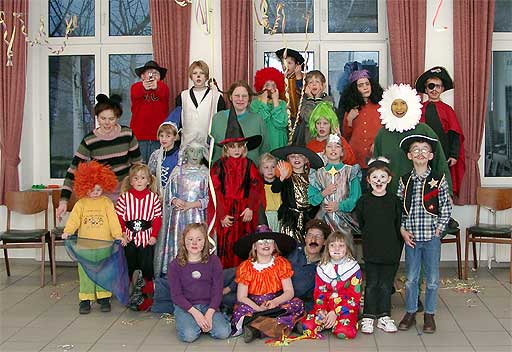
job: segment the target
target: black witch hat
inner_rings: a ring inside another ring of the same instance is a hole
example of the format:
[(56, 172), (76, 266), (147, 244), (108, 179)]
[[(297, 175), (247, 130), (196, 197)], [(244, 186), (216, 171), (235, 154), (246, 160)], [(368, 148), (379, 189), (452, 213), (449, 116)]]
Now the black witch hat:
[(247, 142), (247, 149), (250, 150), (256, 149), (262, 142), (262, 136), (260, 135), (251, 136), (246, 138), (243, 133), (242, 129), (239, 123), (236, 113), (234, 109), (230, 109), (226, 128), (225, 139), (217, 144), (220, 146), (223, 146), (228, 143), (241, 142)]

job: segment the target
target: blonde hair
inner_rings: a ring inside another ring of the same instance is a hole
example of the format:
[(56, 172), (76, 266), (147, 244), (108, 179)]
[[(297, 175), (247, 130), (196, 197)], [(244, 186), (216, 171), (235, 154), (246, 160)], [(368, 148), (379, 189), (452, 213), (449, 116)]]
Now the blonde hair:
[(346, 247), (346, 257), (354, 259), (354, 248), (351, 231), (347, 228), (343, 228), (338, 231), (333, 232), (328, 236), (324, 245), (324, 249), (320, 263), (321, 265), (329, 263), (331, 259), (329, 252), (329, 243), (340, 242), (345, 243)]
[(205, 61), (201, 60), (198, 60), (191, 63), (188, 69), (188, 75), (190, 79), (195, 68), (200, 68), (204, 73), (207, 81), (209, 78), (209, 67)]
[(161, 125), (160, 126), (157, 131), (157, 139), (162, 132), (167, 133), (171, 133), (177, 137), (176, 140), (180, 139), (179, 138), (178, 131), (174, 125), (170, 123), (165, 123)]
[(124, 193), (131, 189), (131, 179), (135, 176), (140, 172), (144, 172), (147, 177), (149, 182), (148, 187), (152, 193), (157, 193), (157, 182), (155, 176), (151, 174), (149, 168), (146, 164), (141, 163), (137, 163), (132, 165), (129, 171), (129, 175), (124, 178), (121, 185), (121, 193)]
[(262, 165), (265, 163), (269, 162), (273, 162), (275, 166), (276, 164), (277, 166), (277, 159), (271, 154), (267, 152), (262, 154), (259, 159), (259, 163), (260, 167), (259, 166), (259, 170), (261, 174)]
[(204, 242), (204, 246), (201, 252), (201, 263), (207, 263), (209, 258), (210, 242), (209, 244), (207, 233), (207, 225), (204, 223), (193, 223), (186, 225), (185, 229), (184, 229), (178, 244), (178, 253), (176, 257), (179, 265), (184, 267), (188, 262), (188, 254), (185, 243), (185, 238), (188, 233), (193, 230), (198, 230), (203, 234)]
[(324, 85), (326, 82), (326, 78), (324, 74), (321, 71), (317, 70), (312, 70), (306, 74), (305, 81), (307, 85), (311, 80), (311, 79), (315, 78), (319, 79)]
[[(256, 240), (252, 245), (252, 247), (249, 253), (249, 258), (252, 262), (256, 262), (257, 261), (256, 242)], [(280, 251), (276, 242), (274, 240), (274, 250), (272, 254), (273, 256), (277, 254), (277, 255), (281, 255), (281, 251)]]
[(244, 143), (243, 152), (241, 156), (242, 157), (247, 157), (248, 152), (247, 143), (245, 142), (231, 142), (223, 145), (222, 150), (222, 157), (228, 157), (228, 146), (233, 143)]

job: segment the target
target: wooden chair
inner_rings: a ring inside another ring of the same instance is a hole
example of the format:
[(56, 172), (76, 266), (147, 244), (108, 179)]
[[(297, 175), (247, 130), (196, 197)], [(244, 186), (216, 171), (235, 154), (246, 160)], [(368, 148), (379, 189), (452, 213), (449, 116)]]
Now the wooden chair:
[[(477, 268), (476, 242), (485, 243), (508, 244), (511, 249), (511, 257), (509, 277), (510, 282), (512, 282), (512, 225), (508, 224), (496, 224), (496, 212), (512, 208), (512, 188), (491, 188), (479, 187), (477, 191), (477, 203), (476, 224), (466, 229), (464, 273), (464, 278), (467, 279), (468, 275), (468, 265), (469, 243), (472, 243), (473, 253), (473, 268)], [(486, 207), (492, 216), (493, 220), (493, 224), (480, 223), (480, 211), (482, 207)]]
[(445, 230), (441, 238), (441, 244), (452, 243), (456, 243), (457, 256), (457, 260), (458, 278), (461, 279), (463, 278), (462, 265), (461, 245), (460, 234), (460, 229), (458, 223), (455, 222), (457, 226), (447, 227)]
[[(7, 220), (6, 231), (0, 233), (0, 238), (1, 242), (0, 246), (4, 251), (4, 258), (6, 267), (7, 275), (10, 276), (10, 268), (7, 249), (24, 248), (41, 248), (41, 266), (40, 285), (44, 288), (45, 252), (45, 245), (49, 237), (48, 224), (48, 195), (46, 192), (34, 191), (25, 191), (21, 192), (17, 192), (7, 192), (6, 196)], [(45, 223), (44, 228), (37, 228), (25, 230), (11, 229), (11, 212), (18, 213), (24, 215), (32, 215), (40, 213), (44, 211), (44, 219)]]
[[(56, 259), (55, 255), (56, 251), (56, 246), (64, 246), (64, 241), (61, 236), (63, 235), (64, 226), (59, 226), (56, 211), (59, 205), (60, 200), (61, 192), (60, 190), (53, 190), (52, 193), (53, 222), (54, 226), (50, 233), (51, 250), (49, 251), (53, 254), (50, 258), (52, 270), (52, 284), (56, 286)], [(73, 192), (71, 197), (67, 203), (67, 212), (71, 212), (77, 200)]]

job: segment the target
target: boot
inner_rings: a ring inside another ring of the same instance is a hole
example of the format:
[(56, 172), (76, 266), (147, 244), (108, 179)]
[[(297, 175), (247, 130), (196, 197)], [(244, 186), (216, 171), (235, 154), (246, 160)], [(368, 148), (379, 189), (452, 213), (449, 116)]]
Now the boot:
[(424, 322), (423, 331), (424, 333), (428, 333), (430, 334), (435, 332), (436, 330), (436, 326), (434, 318), (434, 314), (430, 314), (426, 313), (424, 315)]
[(91, 310), (91, 305), (90, 300), (82, 300), (84, 301), (80, 301), (79, 308), (79, 314), (89, 314)]
[(404, 316), (400, 323), (398, 327), (398, 329), (402, 331), (406, 331), (410, 329), (410, 327), (414, 325), (416, 322), (416, 321), (415, 317), (416, 313), (409, 313), (407, 312)]

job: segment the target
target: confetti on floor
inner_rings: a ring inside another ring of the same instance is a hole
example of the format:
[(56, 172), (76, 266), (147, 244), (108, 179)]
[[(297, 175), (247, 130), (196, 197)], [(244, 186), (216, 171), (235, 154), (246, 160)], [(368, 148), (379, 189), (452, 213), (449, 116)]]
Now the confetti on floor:
[(131, 326), (135, 325), (135, 324), (137, 320), (136, 319), (132, 319), (130, 320), (123, 320), (122, 319), (121, 324)]
[(169, 313), (163, 313), (160, 317), (160, 319), (164, 319), (166, 322), (166, 324), (175, 324), (175, 319), (173, 315)]
[(52, 291), (49, 296), (52, 299), (60, 300), (62, 298), (59, 292), (57, 291)]
[(65, 352), (70, 350), (74, 348), (74, 345), (70, 344), (65, 344), (57, 346), (62, 349)]
[(465, 293), (472, 293), (479, 294), (483, 288), (479, 286), (473, 278), (469, 278), (468, 280), (461, 280), (457, 278), (452, 279), (440, 279), (440, 289), (450, 289), (456, 292)]

